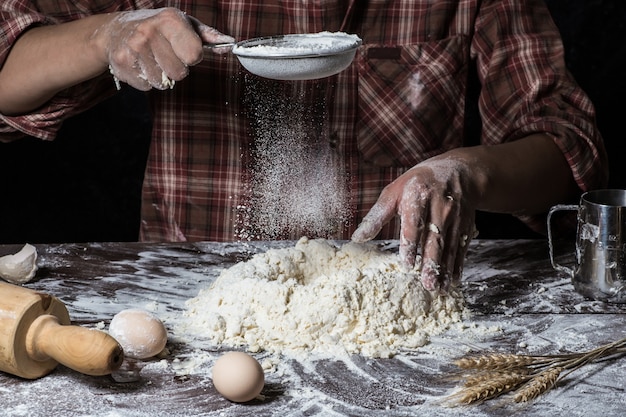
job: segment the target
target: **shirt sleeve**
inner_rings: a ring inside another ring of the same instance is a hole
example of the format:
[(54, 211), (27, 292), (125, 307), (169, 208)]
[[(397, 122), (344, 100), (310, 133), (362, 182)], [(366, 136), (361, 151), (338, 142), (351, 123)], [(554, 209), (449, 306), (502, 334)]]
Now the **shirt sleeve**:
[[(106, 73), (102, 76), (73, 87), (57, 95), (43, 106), (28, 114), (17, 116), (8, 116), (0, 114), (0, 141), (9, 141), (27, 135), (46, 140), (52, 140), (60, 128), (64, 120), (94, 105), (115, 92), (115, 87), (111, 76)], [(4, 63), (14, 43), (23, 32), (34, 26), (41, 25), (52, 25), (86, 16), (84, 12), (69, 6), (60, 7), (52, 13), (43, 14), (34, 6), (33, 2), (24, 0), (3, 0), (3, 4), (0, 8), (0, 66)]]
[(476, 22), (476, 28), (472, 46), (472, 52), (477, 61), (478, 71), (482, 87), (479, 105), (483, 124), (482, 143), (493, 144), (515, 140), (534, 133), (546, 133), (551, 136), (563, 154), (580, 189), (584, 191), (605, 186), (608, 179), (608, 161), (602, 138), (595, 123), (595, 111), (590, 100), (574, 80), (565, 65), (563, 46), (559, 32), (542, 0), (484, 0)]

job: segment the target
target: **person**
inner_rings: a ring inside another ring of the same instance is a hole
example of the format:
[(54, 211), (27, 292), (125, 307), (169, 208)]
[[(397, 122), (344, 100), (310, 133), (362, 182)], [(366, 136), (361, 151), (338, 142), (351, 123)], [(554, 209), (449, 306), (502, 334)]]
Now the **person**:
[[(339, 153), (348, 178), (346, 182), (351, 218), (332, 236), (357, 241), (398, 238), (400, 259), (410, 268), (422, 256), (421, 280), (426, 289), (444, 292), (460, 278), (469, 240), (475, 236), (475, 210), (510, 213), (523, 219), (532, 229), (541, 230), (547, 208), (556, 203), (575, 200), (581, 192), (607, 184), (606, 154), (595, 123), (593, 106), (565, 68), (562, 43), (545, 5), (539, 0), (388, 1), (278, 2), (274, 0), (223, 2), (208, 0), (99, 0), (87, 2), (42, 2), (35, 0), (6, 0), (1, 7), (0, 136), (5, 141), (28, 135), (51, 141), (64, 120), (115, 93), (120, 82), (150, 93), (153, 116), (153, 137), (144, 180), (140, 239), (148, 241), (232, 240), (236, 237), (237, 209), (246, 205), (243, 189), (250, 188), (247, 149), (254, 149), (254, 107), (245, 86), (257, 85), (228, 50), (210, 51), (202, 45), (287, 33), (344, 32), (356, 34), (363, 40), (352, 65), (340, 74), (319, 82), (325, 87), (301, 90), (314, 108), (321, 103), (328, 113), (321, 136)], [(480, 144), (468, 146), (464, 131), (469, 68), (475, 68), (481, 87), (477, 102), (481, 118)], [(293, 88), (277, 82), (256, 95)]]

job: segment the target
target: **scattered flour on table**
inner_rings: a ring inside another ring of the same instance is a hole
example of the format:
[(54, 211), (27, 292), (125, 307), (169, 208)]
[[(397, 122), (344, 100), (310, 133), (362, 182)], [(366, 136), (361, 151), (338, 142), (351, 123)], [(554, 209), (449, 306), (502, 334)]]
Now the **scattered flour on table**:
[(420, 271), (403, 271), (397, 254), (381, 250), (373, 244), (358, 244), (350, 242), (340, 247), (328, 240), (301, 238), (294, 247), (275, 249), (254, 256), (248, 261), (239, 263), (224, 271), (209, 288), (201, 290), (198, 296), (187, 301), (187, 310), (181, 323), (184, 333), (207, 338), (216, 345), (247, 348), (250, 352), (263, 351), (299, 357), (313, 353), (334, 355), (359, 354), (370, 357), (389, 357), (402, 351), (415, 349), (426, 344), (430, 335), (441, 333), (453, 323), (462, 321), (465, 312), (462, 294), (455, 289), (447, 296), (436, 296), (423, 288), (416, 275)]

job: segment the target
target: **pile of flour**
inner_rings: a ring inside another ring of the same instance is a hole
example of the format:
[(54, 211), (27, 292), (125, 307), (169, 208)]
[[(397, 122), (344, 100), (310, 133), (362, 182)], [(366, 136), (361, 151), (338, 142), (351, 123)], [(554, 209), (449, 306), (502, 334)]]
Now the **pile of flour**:
[(235, 347), (241, 346), (253, 352), (263, 350), (297, 357), (313, 353), (334, 355), (359, 354), (370, 357), (389, 357), (400, 351), (415, 349), (427, 343), (430, 335), (440, 333), (452, 323), (461, 321), (465, 307), (461, 294), (455, 290), (448, 296), (436, 296), (422, 288), (417, 270), (409, 272), (403, 271), (397, 254), (383, 251), (372, 244), (347, 243), (340, 247), (327, 240), (310, 240), (302, 237), (294, 247), (269, 250), (222, 272), (210, 288), (202, 290), (197, 297), (188, 300), (183, 324), (185, 333), (209, 338), (213, 344)]

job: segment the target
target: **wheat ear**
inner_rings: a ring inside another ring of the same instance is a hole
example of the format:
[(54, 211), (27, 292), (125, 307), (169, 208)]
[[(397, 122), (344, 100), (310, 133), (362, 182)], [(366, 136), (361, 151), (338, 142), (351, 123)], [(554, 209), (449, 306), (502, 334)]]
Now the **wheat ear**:
[(472, 404), (482, 402), (496, 397), (515, 389), (526, 382), (528, 378), (526, 374), (512, 372), (510, 373), (495, 373), (491, 379), (482, 380), (471, 386), (467, 386), (455, 396), (459, 404)]
[(509, 354), (489, 354), (473, 357), (468, 357), (457, 360), (455, 363), (461, 369), (488, 370), (504, 370), (522, 368), (542, 362), (543, 358), (534, 357), (525, 355)]
[(487, 370), (481, 371), (475, 374), (465, 376), (464, 387), (471, 387), (475, 386), (505, 377), (509, 376), (513, 374), (519, 375), (521, 377), (530, 375), (530, 370), (527, 368), (518, 368), (520, 369), (501, 371), (491, 371)]
[(554, 387), (560, 375), (564, 368), (560, 367), (556, 367), (554, 368), (549, 368), (537, 374), (524, 385), (519, 390), (514, 397), (514, 402), (525, 402), (530, 401)]

